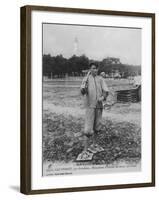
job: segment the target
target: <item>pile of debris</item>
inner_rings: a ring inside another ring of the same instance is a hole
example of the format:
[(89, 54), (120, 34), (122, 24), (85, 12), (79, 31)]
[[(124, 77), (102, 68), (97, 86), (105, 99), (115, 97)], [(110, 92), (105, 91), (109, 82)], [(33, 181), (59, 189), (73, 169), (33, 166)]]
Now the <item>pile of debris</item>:
[(116, 91), (117, 95), (117, 102), (137, 102), (141, 101), (141, 85), (137, 86), (136, 88), (124, 90)]

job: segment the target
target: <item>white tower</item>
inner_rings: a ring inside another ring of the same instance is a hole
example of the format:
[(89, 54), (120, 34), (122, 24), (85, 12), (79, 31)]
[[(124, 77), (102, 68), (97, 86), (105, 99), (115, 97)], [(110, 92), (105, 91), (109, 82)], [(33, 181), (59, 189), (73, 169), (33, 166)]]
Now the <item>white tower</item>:
[(74, 43), (74, 53), (73, 51), (74, 55), (78, 55), (78, 44), (79, 46), (78, 42), (78, 38), (76, 37), (75, 36)]

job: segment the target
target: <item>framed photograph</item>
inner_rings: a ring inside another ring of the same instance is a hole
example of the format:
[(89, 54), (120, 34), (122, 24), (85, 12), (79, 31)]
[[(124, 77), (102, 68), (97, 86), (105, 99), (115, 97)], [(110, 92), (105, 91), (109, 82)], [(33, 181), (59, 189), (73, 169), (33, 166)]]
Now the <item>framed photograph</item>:
[(25, 194), (32, 194), (66, 192), (112, 189), (122, 188), (155, 186), (155, 13), (146, 13), (115, 11), (82, 9), (33, 6), (23, 6), (21, 10), (21, 192)]

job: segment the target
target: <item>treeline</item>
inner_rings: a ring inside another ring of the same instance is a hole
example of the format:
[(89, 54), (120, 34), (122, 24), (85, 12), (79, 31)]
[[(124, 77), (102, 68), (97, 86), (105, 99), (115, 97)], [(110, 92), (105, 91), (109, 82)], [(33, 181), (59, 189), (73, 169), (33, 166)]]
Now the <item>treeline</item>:
[(141, 73), (141, 66), (135, 66), (122, 64), (118, 58), (106, 58), (101, 61), (90, 60), (89, 58), (84, 55), (78, 56), (74, 55), (68, 59), (63, 57), (62, 55), (52, 56), (49, 54), (47, 55), (43, 55), (43, 75), (48, 77), (49, 78), (61, 78), (67, 76), (83, 76), (88, 68), (90, 62), (95, 62), (98, 64), (99, 68), (99, 73), (103, 71), (109, 76), (111, 76), (113, 72), (114, 73), (118, 72), (119, 73), (121, 77), (126, 77), (134, 75)]

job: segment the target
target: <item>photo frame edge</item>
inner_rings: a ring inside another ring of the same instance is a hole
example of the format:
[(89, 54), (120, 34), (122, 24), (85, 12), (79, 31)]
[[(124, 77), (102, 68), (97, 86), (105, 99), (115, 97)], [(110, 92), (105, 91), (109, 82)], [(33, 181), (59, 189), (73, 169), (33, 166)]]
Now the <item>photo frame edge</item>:
[(21, 117), (20, 118), (20, 127), (21, 131), (20, 138), (20, 189), (21, 193), (28, 194), (31, 190), (31, 14), (30, 10), (26, 7), (21, 7), (20, 12), (20, 40), (21, 42), (20, 47), (21, 51), (20, 60), (21, 67), (20, 72), (20, 84), (21, 82), (20, 93), (21, 102), (20, 113)]
[[(151, 187), (155, 186), (155, 13), (144, 13), (134, 12), (99, 10), (88, 9), (70, 8), (55, 7), (39, 6), (33, 6), (29, 5), (21, 7), (21, 17), (20, 15), (21, 20), (20, 24), (21, 40), (21, 57), (20, 62), (21, 66), (20, 81), (21, 89), (20, 87), (21, 109), (21, 115), (20, 119), (21, 123), (20, 152), (20, 192), (24, 194), (33, 194), (56, 193), (67, 192), (90, 191), (97, 190), (118, 189), (144, 187)], [(106, 14), (130, 16), (151, 17), (152, 19), (152, 145), (152, 162), (152, 181), (149, 183), (142, 183), (128, 184), (114, 185), (98, 186), (80, 187), (52, 189), (32, 190), (31, 185), (31, 11), (36, 10), (43, 11), (41, 10), (52, 11), (57, 11), (72, 12), (79, 13)]]

